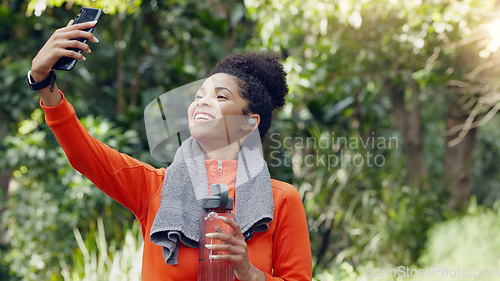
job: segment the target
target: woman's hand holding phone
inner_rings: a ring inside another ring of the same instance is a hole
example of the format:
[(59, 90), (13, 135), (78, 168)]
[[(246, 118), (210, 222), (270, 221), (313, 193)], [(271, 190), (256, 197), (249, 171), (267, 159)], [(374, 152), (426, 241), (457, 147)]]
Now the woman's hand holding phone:
[(31, 75), (35, 81), (41, 81), (47, 77), (54, 64), (62, 57), (69, 57), (81, 61), (85, 60), (83, 54), (67, 49), (72, 48), (80, 49), (87, 53), (91, 52), (90, 48), (87, 44), (73, 39), (78, 38), (84, 38), (92, 42), (98, 43), (98, 39), (90, 32), (84, 30), (95, 26), (97, 22), (95, 21), (76, 24), (73, 25), (73, 20), (71, 20), (66, 27), (56, 30), (41, 49), (33, 60), (32, 62)]
[[(74, 39), (79, 38), (83, 38), (89, 41), (97, 43), (98, 39), (90, 32), (84, 30), (94, 27), (97, 21), (74, 24), (72, 19), (66, 27), (56, 30), (41, 49), (33, 60), (30, 74), (34, 81), (37, 82), (41, 81), (48, 77), (55, 63), (62, 57), (69, 57), (81, 61), (86, 59), (81, 52), (77, 52), (67, 48), (76, 48), (82, 50), (86, 53), (91, 53), (90, 48), (87, 44)], [(54, 83), (54, 87), (51, 91), (48, 87), (39, 90), (41, 100), (44, 106), (49, 107), (53, 107), (58, 105), (62, 99), (62, 95), (58, 94), (58, 85)]]

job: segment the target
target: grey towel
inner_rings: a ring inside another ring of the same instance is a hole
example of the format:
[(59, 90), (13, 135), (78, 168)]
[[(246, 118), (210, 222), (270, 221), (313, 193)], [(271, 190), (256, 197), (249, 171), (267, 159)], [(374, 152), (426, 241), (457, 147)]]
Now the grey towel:
[[(208, 182), (203, 150), (197, 141), (191, 137), (184, 142), (175, 154), (174, 161), (167, 169), (161, 195), (161, 203), (150, 232), (150, 238), (153, 243), (162, 247), (165, 260), (167, 264), (178, 265), (178, 247), (180, 242), (187, 246), (194, 248), (198, 247), (199, 237), (199, 218), (202, 212), (201, 199), (208, 195)], [(251, 133), (238, 152), (237, 158), (238, 162), (235, 196), (235, 210), (236, 220), (244, 234), (263, 231), (267, 230), (273, 218), (274, 209), (271, 180), (267, 165), (262, 157), (258, 146), (252, 145), (257, 138), (260, 145), (260, 138), (256, 137)]]

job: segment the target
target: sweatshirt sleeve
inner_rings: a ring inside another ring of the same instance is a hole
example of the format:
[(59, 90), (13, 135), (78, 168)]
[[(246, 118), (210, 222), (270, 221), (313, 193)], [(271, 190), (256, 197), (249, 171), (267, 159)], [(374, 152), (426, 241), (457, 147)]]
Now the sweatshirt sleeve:
[(266, 280), (295, 280), (299, 281), (308, 280), (312, 280), (312, 259), (307, 222), (303, 206), (300, 195), (296, 189), (291, 185), (286, 183), (280, 182), (281, 184), (275, 187), (281, 195), (281, 206), (275, 206), (275, 211), (280, 213), (277, 214), (277, 228), (274, 236), (273, 245), (273, 274), (266, 273)]
[(63, 98), (61, 102), (55, 107), (45, 107), (41, 101), (40, 103), (45, 113), (45, 120), (52, 130), (68, 158), (71, 165), (104, 192), (130, 210), (140, 220), (146, 216), (147, 206), (154, 193), (160, 189), (165, 173), (165, 169), (157, 169), (145, 163), (139, 161), (125, 154), (120, 153), (91, 136), (78, 119), (72, 106), (66, 100), (62, 92), (60, 92)]

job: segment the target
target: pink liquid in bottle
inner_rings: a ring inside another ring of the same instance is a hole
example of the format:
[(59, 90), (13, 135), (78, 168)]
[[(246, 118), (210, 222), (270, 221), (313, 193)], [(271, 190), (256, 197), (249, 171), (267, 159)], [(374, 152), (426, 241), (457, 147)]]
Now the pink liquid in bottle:
[(225, 217), (234, 221), (234, 215), (230, 212), (233, 208), (233, 202), (232, 198), (228, 198), (228, 189), (227, 185), (221, 184), (213, 184), (210, 189), (210, 196), (204, 199), (204, 211), (200, 218), (200, 230), (199, 253), (199, 266), (198, 281), (234, 281), (234, 263), (229, 261), (216, 261), (210, 258), (211, 255), (228, 255), (229, 253), (225, 251), (207, 249), (204, 245), (211, 244), (224, 244), (220, 240), (208, 238), (204, 234), (211, 233), (226, 233), (234, 236), (234, 229), (230, 226), (222, 221), (219, 217)]

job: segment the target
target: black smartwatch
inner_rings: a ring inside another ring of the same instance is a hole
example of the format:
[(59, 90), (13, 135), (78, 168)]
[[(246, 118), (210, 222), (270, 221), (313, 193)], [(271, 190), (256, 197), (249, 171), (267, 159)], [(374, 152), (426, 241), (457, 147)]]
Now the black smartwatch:
[(50, 91), (53, 92), (56, 79), (56, 75), (54, 70), (51, 70), (48, 76), (43, 80), (39, 82), (35, 82), (32, 76), (31, 75), (31, 71), (28, 71), (27, 78), (29, 87), (34, 91), (46, 88), (46, 87), (50, 87)]

